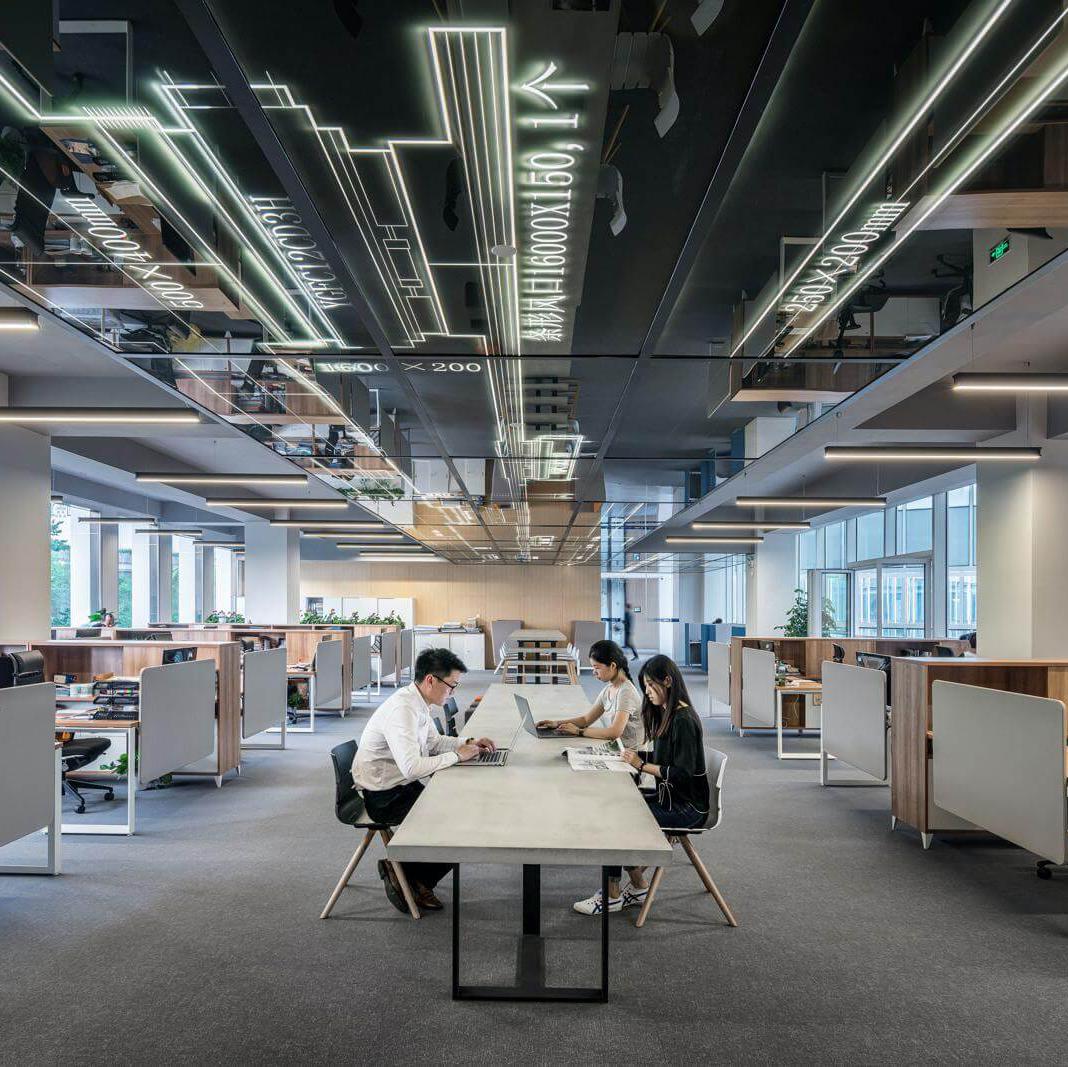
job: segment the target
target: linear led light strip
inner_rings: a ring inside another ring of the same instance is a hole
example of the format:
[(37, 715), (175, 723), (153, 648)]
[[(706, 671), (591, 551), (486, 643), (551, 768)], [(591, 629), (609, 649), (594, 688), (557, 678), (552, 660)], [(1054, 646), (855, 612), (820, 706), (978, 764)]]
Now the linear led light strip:
[(826, 459), (854, 461), (963, 460), (972, 462), (993, 461), (1034, 461), (1041, 458), (1042, 448), (1030, 446), (1001, 447), (917, 445), (919, 446), (826, 446), (824, 452)]
[(964, 48), (932, 91), (916, 109), (904, 127), (857, 187), (819, 241), (815, 243), (777, 293), (754, 320), (731, 352), (732, 358), (739, 353), (760, 324), (778, 305), (797, 279), (830, 238), (848, 213), (856, 204), (870, 184), (882, 173), (892, 157), (917, 127), (930, 113), (931, 109), (1013, 1), (1003, 0)]
[(957, 392), (994, 392), (998, 393), (1013, 392), (1068, 392), (1068, 374), (1058, 373), (979, 373), (957, 373), (953, 379), (953, 390)]
[(849, 298), (945, 201), (952, 194), (1003, 145), (1030, 116), (1040, 108), (1068, 77), (1068, 62), (1059, 68), (1058, 72), (1032, 100), (1022, 108), (1012, 120), (1006, 124), (998, 134), (986, 140), (984, 147), (970, 164), (917, 216), (908, 230), (898, 234), (889, 246), (875, 257), (872, 263), (864, 270), (830, 303), (821, 319), (804, 330), (792, 346), (782, 355), (789, 356), (804, 343), (826, 318), (843, 305)]

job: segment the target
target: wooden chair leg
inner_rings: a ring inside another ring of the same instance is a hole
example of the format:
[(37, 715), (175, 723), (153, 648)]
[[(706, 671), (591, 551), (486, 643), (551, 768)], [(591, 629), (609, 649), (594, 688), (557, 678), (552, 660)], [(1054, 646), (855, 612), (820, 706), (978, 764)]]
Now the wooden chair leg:
[(664, 873), (664, 867), (657, 867), (652, 876), (646, 898), (641, 908), (635, 924), (636, 928), (640, 928), (644, 925), (658, 888)]
[[(410, 885), (404, 872), (402, 864), (387, 860), (386, 862), (391, 864), (412, 918), (418, 920), (421, 914), (416, 904)], [(387, 830), (381, 830), (381, 834), (387, 846), (393, 834)]]
[(319, 918), (327, 919), (343, 890), (350, 880), (357, 866), (374, 837), (375, 831), (368, 829), (336, 886)]
[(729, 926), (737, 928), (738, 924), (730, 908), (715, 884), (710, 874), (687, 835), (680, 836), (680, 841), (690, 860), (702, 881), (706, 889), (714, 898)]

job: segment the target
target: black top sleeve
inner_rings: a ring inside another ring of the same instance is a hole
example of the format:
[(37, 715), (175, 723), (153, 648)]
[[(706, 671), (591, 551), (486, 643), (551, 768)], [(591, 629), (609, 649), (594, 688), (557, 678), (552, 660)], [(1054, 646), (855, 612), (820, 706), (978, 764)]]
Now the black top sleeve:
[(709, 799), (703, 743), (703, 733), (700, 721), (692, 709), (686, 708), (676, 712), (670, 727), (665, 735), (655, 740), (653, 762), (660, 767), (662, 780), (668, 784), (673, 798), (690, 803), (699, 810), (707, 812)]

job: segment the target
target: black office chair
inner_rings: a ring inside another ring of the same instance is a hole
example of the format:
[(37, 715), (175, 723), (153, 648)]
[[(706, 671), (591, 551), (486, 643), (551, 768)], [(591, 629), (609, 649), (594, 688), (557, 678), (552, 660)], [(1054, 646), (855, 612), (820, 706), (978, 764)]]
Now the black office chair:
[[(728, 926), (735, 927), (739, 924), (690, 840), (691, 836), (715, 829), (722, 821), (722, 794), (727, 754), (713, 748), (707, 754), (706, 774), (709, 790), (709, 810), (701, 825), (688, 829), (662, 828), (669, 842), (681, 844), (708, 893), (712, 895), (723, 914)], [(635, 923), (636, 927), (643, 927), (664, 873), (665, 867), (658, 867), (654, 871), (644, 904)]]
[(944, 645), (937, 645), (935, 651), (937, 657), (949, 658), (957, 656), (957, 652), (951, 647)]
[(836, 643), (832, 643), (832, 648), (833, 662), (838, 663), (844, 663), (845, 659), (845, 651), (844, 647)]
[[(384, 844), (388, 844), (392, 836), (392, 827), (375, 822), (367, 816), (363, 798), (353, 781), (351, 769), (357, 750), (357, 744), (354, 739), (333, 747), (331, 752), (336, 784), (336, 816), (341, 823), (365, 831), (362, 841), (347, 866), (320, 916), (321, 920), (328, 918), (341, 893), (349, 882), (357, 866), (376, 834), (381, 836)], [(393, 864), (393, 868), (412, 917), (418, 919), (420, 914), (401, 864)]]
[(62, 742), (61, 756), (62, 768), (62, 785), (64, 793), (70, 793), (77, 801), (76, 814), (85, 814), (85, 800), (80, 790), (91, 789), (105, 791), (104, 800), (109, 801), (114, 799), (113, 787), (109, 784), (83, 779), (72, 778), (71, 774), (93, 762), (101, 756), (110, 748), (111, 740), (103, 737), (71, 738)]

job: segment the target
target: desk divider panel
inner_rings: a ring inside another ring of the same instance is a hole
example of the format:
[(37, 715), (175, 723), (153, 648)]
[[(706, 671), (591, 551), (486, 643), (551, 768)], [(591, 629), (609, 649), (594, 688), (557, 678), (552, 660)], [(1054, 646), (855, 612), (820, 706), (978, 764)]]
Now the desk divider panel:
[(746, 726), (775, 727), (775, 678), (776, 656), (773, 652), (751, 648), (742, 648), (742, 721)]
[(1068, 719), (1063, 701), (939, 680), (932, 684), (933, 765), (932, 770), (934, 802), (951, 813), (1056, 863), (1066, 862), (1068, 823), (1065, 790), (1065, 741), (1068, 736)]
[(369, 686), (372, 679), (371, 664), (371, 648), (374, 639), (370, 636), (356, 638), (353, 643), (353, 671), (352, 686), (353, 690), (361, 689)]
[(0, 846), (12, 842), (44, 828), (51, 822), (55, 806), (55, 687), (51, 682), (0, 690)]
[[(411, 674), (413, 667), (413, 646), (414, 630), (410, 628), (405, 628), (400, 632), (399, 647), (399, 673), (407, 669)], [(400, 678), (398, 673), (398, 683)]]
[(396, 629), (392, 628), (381, 633), (380, 638), (381, 676), (382, 680), (393, 677), (397, 674), (398, 645), (398, 638)]
[(822, 703), (822, 731), (823, 747), (826, 752), (881, 781), (888, 779), (888, 738), (886, 712), (886, 674), (879, 670), (825, 661), (822, 665), (823, 698)]
[(710, 701), (715, 701), (726, 705), (730, 705), (730, 647), (728, 643), (708, 642), (707, 647), (708, 675), (708, 693)]
[(284, 648), (245, 652), (242, 658), (243, 676), (242, 708), (243, 712), (243, 733), (245, 737), (251, 737), (279, 724), (286, 708), (287, 693), (286, 652)]
[(144, 668), (140, 673), (140, 756), (139, 781), (143, 784), (211, 756), (215, 748), (216, 663), (206, 659)]
[(339, 639), (321, 640), (315, 649), (314, 660), (316, 697), (315, 702), (316, 710), (334, 710), (348, 707), (348, 700), (343, 700), (342, 669), (343, 642)]

